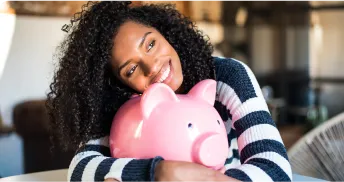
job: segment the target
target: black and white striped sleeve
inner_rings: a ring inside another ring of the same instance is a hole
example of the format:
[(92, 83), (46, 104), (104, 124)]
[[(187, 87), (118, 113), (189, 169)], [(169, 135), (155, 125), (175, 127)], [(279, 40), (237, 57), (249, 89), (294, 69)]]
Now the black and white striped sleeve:
[(291, 166), (288, 160), (288, 156), (279, 132), (270, 114), (266, 103), (261, 92), (258, 82), (250, 69), (243, 63), (233, 59), (217, 59), (216, 63), (217, 82), (218, 80), (217, 90), (219, 102), (225, 106), (230, 113), (232, 121), (232, 128), (236, 135), (241, 165), (231, 168), (226, 171), (227, 175), (243, 181), (292, 181), (292, 175)]
[(90, 141), (75, 155), (70, 164), (67, 177), (69, 181), (86, 181), (90, 182), (95, 181), (103, 181), (109, 178), (113, 178), (119, 181), (153, 181), (154, 175), (154, 169), (157, 163), (163, 159), (160, 157), (149, 159), (120, 158), (112, 158), (110, 154), (110, 149), (108, 145), (108, 137), (104, 137), (99, 139)]

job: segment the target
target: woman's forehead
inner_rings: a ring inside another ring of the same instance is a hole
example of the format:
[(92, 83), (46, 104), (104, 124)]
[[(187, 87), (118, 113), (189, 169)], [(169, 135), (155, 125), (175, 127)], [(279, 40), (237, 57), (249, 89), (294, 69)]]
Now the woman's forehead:
[(156, 32), (156, 30), (154, 28), (148, 27), (144, 25), (131, 21), (129, 21), (120, 26), (120, 27), (115, 38), (115, 43), (117, 40), (128, 39), (142, 38), (146, 32)]

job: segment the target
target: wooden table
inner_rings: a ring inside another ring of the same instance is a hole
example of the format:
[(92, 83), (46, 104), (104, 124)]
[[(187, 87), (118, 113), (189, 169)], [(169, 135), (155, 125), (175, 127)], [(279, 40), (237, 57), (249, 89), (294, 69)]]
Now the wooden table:
[(56, 170), (48, 171), (33, 173), (26, 174), (14, 176), (3, 178), (0, 179), (0, 182), (10, 182), (29, 181), (36, 181), (34, 182), (43, 181), (67, 181), (67, 169), (63, 169), (59, 170)]
[[(32, 173), (22, 175), (14, 176), (3, 178), (0, 179), (0, 182), (10, 182), (29, 181), (33, 181), (37, 182), (42, 181), (67, 181), (67, 169), (63, 169), (59, 170), (55, 170), (42, 172)], [(306, 182), (324, 182), (324, 180), (322, 180), (305, 176), (300, 175), (296, 174), (293, 174), (293, 180), (294, 182), (299, 181)]]

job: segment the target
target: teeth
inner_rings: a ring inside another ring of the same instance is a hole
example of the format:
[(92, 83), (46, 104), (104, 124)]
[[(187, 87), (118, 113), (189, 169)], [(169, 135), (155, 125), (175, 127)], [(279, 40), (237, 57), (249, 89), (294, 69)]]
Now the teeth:
[(170, 72), (170, 65), (164, 72), (158, 81), (160, 83), (164, 81), (168, 76)]

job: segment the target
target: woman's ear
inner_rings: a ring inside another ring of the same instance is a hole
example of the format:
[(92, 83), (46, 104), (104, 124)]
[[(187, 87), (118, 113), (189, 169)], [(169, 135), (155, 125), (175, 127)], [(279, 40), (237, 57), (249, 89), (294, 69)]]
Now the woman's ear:
[(160, 104), (164, 102), (178, 102), (179, 100), (174, 92), (170, 87), (165, 84), (161, 83), (155, 83), (150, 86), (143, 94), (141, 100), (141, 108), (144, 118), (148, 118), (154, 109), (155, 108)]
[(187, 95), (200, 99), (205, 101), (211, 105), (214, 105), (216, 96), (216, 82), (215, 80), (207, 79), (202, 81), (201, 81), (194, 86), (188, 93)]

